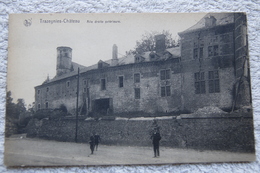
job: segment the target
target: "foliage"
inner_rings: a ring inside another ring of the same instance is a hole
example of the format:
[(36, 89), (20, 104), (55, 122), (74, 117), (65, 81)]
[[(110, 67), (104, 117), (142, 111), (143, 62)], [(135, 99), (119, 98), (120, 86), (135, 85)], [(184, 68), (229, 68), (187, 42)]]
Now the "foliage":
[(16, 104), (12, 102), (13, 100), (13, 98), (11, 96), (11, 91), (8, 91), (6, 97), (6, 118), (17, 119), (19, 118), (19, 116), (16, 111)]
[(55, 119), (59, 119), (65, 117), (68, 113), (66, 106), (63, 104), (62, 104), (58, 107), (60, 108), (52, 109), (42, 109), (38, 110), (34, 113), (33, 118), (35, 118), (39, 120), (46, 118)]
[(61, 104), (59, 108), (61, 112), (68, 114), (66, 113), (68, 112), (66, 106), (63, 104)]
[(19, 115), (26, 112), (26, 110), (25, 103), (23, 99), (18, 99), (17, 102), (16, 106), (17, 112)]
[(11, 91), (8, 91), (6, 95), (6, 128), (5, 135), (8, 136), (18, 133), (19, 129), (24, 127), (28, 122), (29, 121), (27, 117), (31, 117), (27, 113), (24, 100), (23, 99), (19, 99), (18, 98), (17, 103), (13, 103), (13, 100)]
[(33, 102), (33, 103), (28, 105), (28, 112), (30, 112), (32, 114), (36, 113), (35, 112), (34, 108), (35, 106), (35, 102)]
[(26, 127), (29, 122), (32, 118), (33, 114), (31, 112), (27, 111), (25, 112), (21, 114), (20, 113), (19, 120), (19, 125), (18, 123), (19, 127), (23, 128), (21, 127)]
[(8, 91), (6, 97), (6, 114), (7, 118), (15, 119), (19, 119), (19, 116), (24, 113), (26, 112), (26, 110), (25, 103), (23, 99), (18, 99), (16, 104), (12, 102), (13, 100), (13, 98), (11, 96), (11, 91)]
[(48, 109), (39, 109), (41, 110), (37, 110), (33, 116), (33, 118), (35, 118), (39, 120), (46, 118), (50, 118), (49, 117), (51, 114), (52, 110)]

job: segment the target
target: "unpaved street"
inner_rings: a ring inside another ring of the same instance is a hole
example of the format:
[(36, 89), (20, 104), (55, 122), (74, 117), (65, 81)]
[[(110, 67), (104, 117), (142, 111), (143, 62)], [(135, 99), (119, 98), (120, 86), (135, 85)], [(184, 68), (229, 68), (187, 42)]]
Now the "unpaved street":
[(214, 151), (204, 151), (177, 149), (172, 148), (160, 147), (160, 158), (153, 158), (153, 152), (152, 147), (144, 147), (112, 146), (100, 145), (98, 151), (95, 151), (93, 155), (90, 155), (89, 144), (50, 141), (38, 139), (21, 138), (20, 136), (10, 138), (6, 138), (5, 147), (5, 164), (9, 166), (21, 166), (19, 165), (30, 166), (35, 165), (39, 166), (46, 165), (44, 166), (63, 165), (111, 165), (148, 164), (186, 163), (213, 162), (225, 162), (230, 161), (237, 162), (247, 160), (254, 160), (254, 155), (247, 153), (238, 153)]

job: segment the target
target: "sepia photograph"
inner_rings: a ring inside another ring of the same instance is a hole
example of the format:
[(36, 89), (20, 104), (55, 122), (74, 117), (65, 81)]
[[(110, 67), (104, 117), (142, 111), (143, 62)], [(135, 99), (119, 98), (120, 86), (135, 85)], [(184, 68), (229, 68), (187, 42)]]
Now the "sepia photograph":
[(255, 147), (249, 59), (247, 32), (247, 18), (245, 13), (168, 13), (104, 14), (10, 14), (9, 19), (8, 61), (7, 78), (5, 143), (4, 160), (7, 167), (28, 166), (82, 166), (111, 165), (154, 165), (192, 163), (249, 162), (255, 161)]

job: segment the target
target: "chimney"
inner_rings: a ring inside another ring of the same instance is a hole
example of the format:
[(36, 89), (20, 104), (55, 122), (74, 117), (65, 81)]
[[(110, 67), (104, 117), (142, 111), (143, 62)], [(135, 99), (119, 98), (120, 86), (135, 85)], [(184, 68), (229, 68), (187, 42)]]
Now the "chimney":
[(111, 64), (112, 66), (116, 66), (118, 63), (118, 48), (116, 44), (114, 44), (112, 50), (112, 60)]
[(205, 20), (205, 26), (208, 27), (216, 26), (216, 18), (213, 16), (208, 16), (210, 17), (206, 17)]
[(136, 50), (137, 54), (142, 55), (144, 52), (142, 48), (137, 47)]
[(159, 34), (161, 35), (156, 35), (155, 38), (155, 52), (161, 54), (159, 53), (163, 53), (164, 52), (166, 48), (165, 41), (165, 35), (163, 34)]

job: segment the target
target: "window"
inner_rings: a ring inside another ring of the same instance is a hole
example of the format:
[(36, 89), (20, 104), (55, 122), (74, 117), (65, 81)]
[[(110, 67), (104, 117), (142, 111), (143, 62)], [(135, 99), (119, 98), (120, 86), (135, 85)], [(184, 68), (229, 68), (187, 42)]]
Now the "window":
[(102, 62), (98, 62), (98, 69), (103, 68), (103, 63)]
[(70, 86), (70, 81), (67, 81), (66, 85), (68, 89)]
[(135, 63), (138, 63), (143, 61), (144, 59), (144, 58), (140, 56), (136, 56), (135, 59)]
[(166, 96), (165, 87), (161, 87), (161, 97), (165, 97)]
[(101, 79), (101, 90), (106, 90), (106, 80), (105, 79)]
[(87, 83), (86, 79), (85, 81), (84, 79), (83, 84), (86, 85)]
[(123, 76), (119, 76), (119, 86), (120, 88), (123, 87)]
[(217, 56), (218, 54), (218, 45), (214, 45), (216, 46), (209, 46), (208, 49), (208, 56)]
[(170, 96), (171, 94), (170, 86), (166, 86), (166, 96)]
[(41, 106), (42, 105), (38, 104), (38, 110), (40, 110)]
[(215, 45), (213, 51), (214, 49), (213, 53), (214, 51), (214, 56), (217, 56), (218, 54), (218, 45)]
[(134, 73), (134, 83), (140, 83), (140, 73), (136, 73), (135, 75)]
[(204, 72), (198, 72), (194, 74), (195, 82), (195, 93), (198, 94), (202, 94), (206, 93), (205, 86), (205, 81)]
[(170, 86), (162, 86), (161, 89), (161, 97), (170, 96), (171, 96), (171, 93)]
[(199, 58), (202, 59), (203, 57), (203, 47), (201, 47), (199, 53)]
[(198, 59), (198, 48), (195, 48), (193, 53), (193, 57), (194, 59)]
[(46, 90), (47, 93), (49, 91), (49, 87), (47, 87)]
[(87, 89), (85, 88), (83, 88), (83, 92), (86, 93)]
[(170, 69), (166, 69), (168, 70), (161, 70), (160, 73), (160, 78), (161, 80), (165, 80), (170, 79)]
[(218, 71), (209, 71), (209, 93), (216, 93), (220, 92), (219, 77)]
[(203, 47), (199, 47), (201, 48), (195, 48), (193, 54), (193, 58), (196, 59), (200, 58), (201, 60), (203, 57)]
[(39, 95), (40, 94), (40, 90), (37, 90), (37, 94)]
[(48, 106), (48, 102), (45, 103), (45, 108), (48, 109), (49, 105)]
[(140, 88), (135, 88), (135, 99), (140, 99)]
[(161, 84), (161, 97), (170, 96), (171, 94), (170, 86), (170, 82), (168, 81), (166, 81), (170, 79), (170, 69), (166, 69), (168, 70), (161, 70), (160, 73), (160, 79), (162, 80), (166, 80), (165, 82), (166, 83)]
[(208, 56), (213, 56), (213, 48), (214, 47), (210, 46), (208, 48)]

